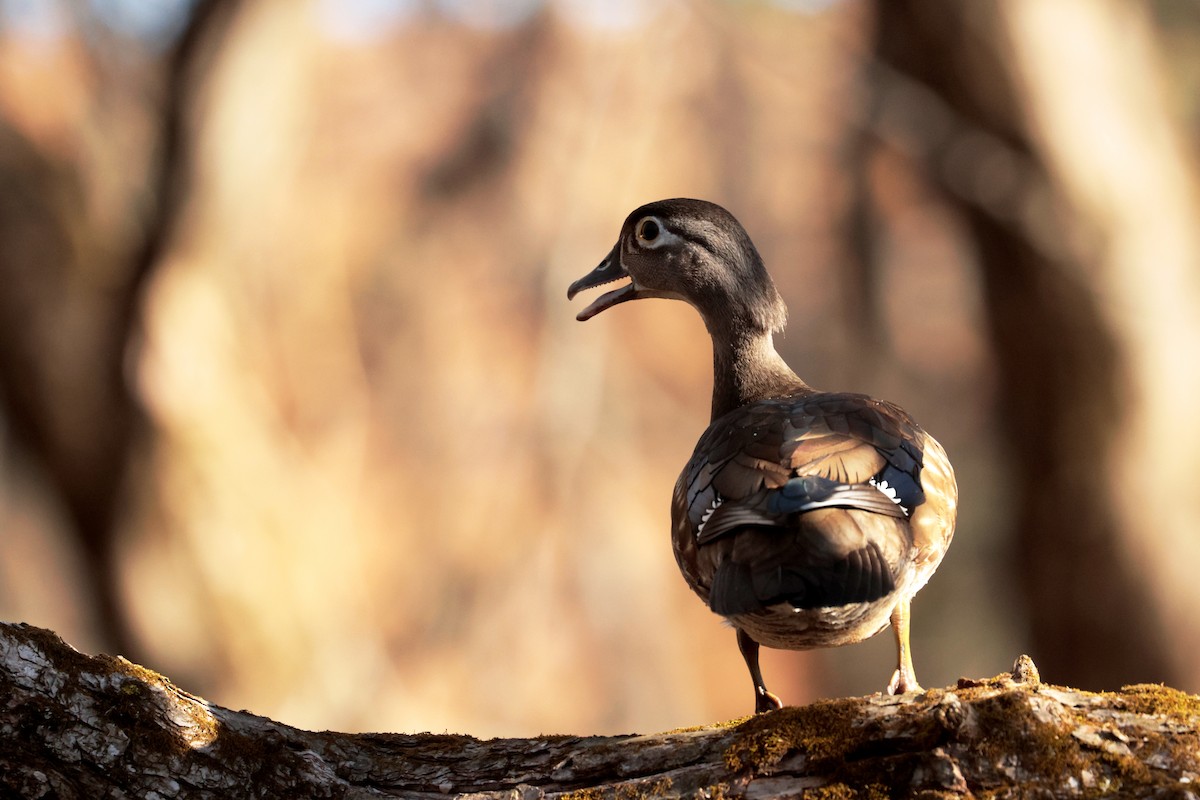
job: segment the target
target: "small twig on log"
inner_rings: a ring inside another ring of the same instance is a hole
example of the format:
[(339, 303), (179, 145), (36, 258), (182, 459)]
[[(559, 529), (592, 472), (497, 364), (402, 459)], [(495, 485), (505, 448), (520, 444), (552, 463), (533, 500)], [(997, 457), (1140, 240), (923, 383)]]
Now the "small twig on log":
[(1198, 797), (1191, 784), (1200, 776), (1200, 699), (1162, 686), (1130, 686), (1118, 693), (1095, 694), (1040, 683), (1032, 661), (1022, 656), (1012, 672), (987, 680), (960, 680), (956, 687), (897, 697), (877, 695), (826, 701), (712, 727), (646, 736), (589, 737), (569, 736), (483, 740), (464, 735), (315, 733), (215, 706), (172, 685), (165, 677), (120, 658), (82, 656), (51, 632), (24, 625), (0, 624), (0, 791), (24, 797), (440, 797), (448, 795), (505, 798), (697, 797), (710, 798), (933, 796), (1025, 796), (1038, 791), (1057, 797), (1096, 795)]

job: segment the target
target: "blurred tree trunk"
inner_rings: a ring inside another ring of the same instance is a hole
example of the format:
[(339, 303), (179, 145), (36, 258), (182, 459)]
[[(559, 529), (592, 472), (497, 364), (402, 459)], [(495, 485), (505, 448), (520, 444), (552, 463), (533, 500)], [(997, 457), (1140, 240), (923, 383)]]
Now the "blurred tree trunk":
[(54, 163), (15, 130), (0, 127), (0, 180), (5, 186), (0, 195), (0, 285), (0, 398), (13, 442), (34, 461), (64, 509), (68, 525), (79, 546), (84, 569), (84, 595), (93, 612), (103, 640), (126, 651), (131, 641), (121, 613), (114, 536), (118, 498), (140, 416), (125, 383), (123, 358), (131, 321), (125, 315), (135, 289), (128, 273), (106, 275), (111, 265), (96, 257), (85, 217), (83, 187), (68, 165)]
[(198, 75), (237, 2), (208, 0), (197, 3), (173, 50), (164, 57), (164, 92), (156, 154), (146, 174), (148, 210), (139, 242), (123, 242), (88, 217), (81, 165), (56, 162), (0, 120), (0, 324), (0, 402), (14, 442), (34, 461), (64, 509), (69, 528), (79, 546), (84, 572), (83, 599), (93, 612), (101, 639), (119, 652), (132, 653), (136, 647), (122, 603), (117, 538), (124, 484), (145, 419), (127, 381), (127, 351), (137, 330), (142, 289), (167, 244), (186, 189), (188, 111)]
[[(1014, 580), (1023, 584), (995, 602), (1011, 605), (1025, 590), (1029, 622), (1036, 660), (1053, 680), (1095, 688), (1149, 680), (1196, 686), (1200, 677), (1186, 656), (1200, 641), (1200, 619), (1180, 612), (1200, 603), (1195, 580), (1169, 564), (1196, 551), (1186, 509), (1194, 515), (1197, 456), (1195, 425), (1179, 426), (1173, 415), (1188, 413), (1179, 390), (1197, 385), (1192, 363), (1152, 372), (1143, 363), (1169, 361), (1181, 333), (1194, 333), (1200, 313), (1195, 292), (1194, 190), (1175, 150), (1164, 153), (1161, 131), (1170, 128), (1165, 102), (1134, 102), (1136, 98), (1113, 77), (1126, 73), (1153, 78), (1153, 40), (1144, 5), (1103, 2), (961, 3), (954, 0), (877, 2), (878, 109), (904, 118), (916, 165), (956, 208), (977, 251), (998, 372), (997, 414), (1006, 433), (1017, 509), (1012, 541)], [(1177, 245), (1164, 264), (1146, 239), (1126, 236), (1120, 224), (1155, 204), (1162, 204), (1158, 237)], [(1164, 154), (1143, 165), (1135, 186), (1127, 185), (1119, 172), (1151, 151)], [(1133, 293), (1128, 291), (1165, 278), (1175, 291)], [(1191, 322), (1181, 327), (1147, 323), (1159, 313)], [(1103, 75), (1077, 54), (1102, 51)], [(1025, 25), (1037, 11), (1060, 17)], [(1072, 179), (1090, 171), (1091, 183)]]

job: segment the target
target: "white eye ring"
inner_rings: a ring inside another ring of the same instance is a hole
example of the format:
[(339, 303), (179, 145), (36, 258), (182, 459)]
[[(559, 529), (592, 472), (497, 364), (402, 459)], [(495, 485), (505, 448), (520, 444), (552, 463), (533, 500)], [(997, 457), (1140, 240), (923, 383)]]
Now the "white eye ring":
[(659, 237), (662, 231), (662, 226), (656, 218), (652, 217), (646, 217), (639, 221), (636, 227), (636, 235), (639, 241), (645, 244), (653, 244)]
[(633, 238), (628, 245), (631, 253), (635, 246), (650, 249), (656, 249), (668, 245), (678, 245), (682, 240), (665, 226), (657, 216), (647, 216), (640, 219), (635, 226)]

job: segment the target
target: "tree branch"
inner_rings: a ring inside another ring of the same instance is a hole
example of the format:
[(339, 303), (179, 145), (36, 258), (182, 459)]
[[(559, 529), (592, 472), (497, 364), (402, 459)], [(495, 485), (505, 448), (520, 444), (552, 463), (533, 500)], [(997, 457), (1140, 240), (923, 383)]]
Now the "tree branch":
[(521, 799), (546, 797), (627, 798), (646, 796), (722, 798), (908, 796), (931, 792), (940, 797), (986, 792), (1005, 797), (1041, 788), (1058, 797), (1119, 791), (1124, 796), (1152, 796), (1164, 789), (1185, 792), (1200, 773), (1200, 698), (1158, 686), (1129, 686), (1120, 693), (1095, 694), (1041, 684), (1029, 658), (1021, 657), (1013, 673), (982, 681), (960, 680), (955, 688), (899, 697), (874, 696), (826, 701), (722, 725), (646, 736), (568, 737), (481, 740), (465, 735), (316, 733), (296, 729), (253, 714), (220, 708), (172, 685), (166, 678), (119, 657), (81, 655), (51, 632), (26, 625), (0, 625), (0, 788), (24, 797), (318, 797), (347, 798), (472, 796)]

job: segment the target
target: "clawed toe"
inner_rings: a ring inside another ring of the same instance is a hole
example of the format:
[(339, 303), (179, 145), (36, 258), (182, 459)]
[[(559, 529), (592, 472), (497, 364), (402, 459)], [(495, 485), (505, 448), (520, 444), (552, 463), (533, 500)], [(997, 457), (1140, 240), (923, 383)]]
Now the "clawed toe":
[(763, 687), (758, 690), (756, 698), (756, 704), (755, 713), (760, 714), (775, 710), (782, 708), (782, 702), (779, 697), (768, 691)]
[(898, 668), (894, 673), (887, 687), (887, 693), (890, 695), (896, 695), (910, 693), (919, 693), (924, 691), (923, 687), (917, 682), (913, 674), (906, 674)]

